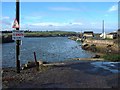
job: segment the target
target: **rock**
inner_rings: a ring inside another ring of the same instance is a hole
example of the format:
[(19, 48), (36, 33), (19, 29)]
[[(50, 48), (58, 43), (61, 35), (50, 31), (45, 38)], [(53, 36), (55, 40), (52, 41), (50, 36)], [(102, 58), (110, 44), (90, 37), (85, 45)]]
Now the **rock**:
[(29, 68), (36, 67), (36, 66), (35, 62), (30, 62), (30, 60), (27, 64), (23, 64), (21, 67), (22, 70), (28, 69)]
[(84, 44), (86, 43), (82, 44), (82, 49), (87, 50), (91, 49), (90, 48), (89, 44)]
[(38, 61), (39, 65), (44, 64), (48, 64), (50, 62), (44, 61)]
[(94, 45), (93, 43), (90, 47), (90, 48), (92, 52), (96, 52), (97, 51), (95, 43)]
[(48, 64), (48, 62), (44, 61), (43, 60), (43, 64)]
[(83, 42), (82, 46), (88, 46), (88, 44), (84, 43)]
[(90, 45), (93, 47), (96, 47), (96, 45), (94, 44)]
[(113, 45), (107, 45), (107, 48), (111, 47)]
[(32, 68), (30, 67), (35, 67), (36, 65), (36, 63), (34, 62), (28, 62), (27, 67)]
[(27, 68), (27, 64), (23, 64), (21, 67), (22, 71), (23, 70)]
[(95, 54), (97, 55), (93, 56), (93, 58), (100, 58), (100, 55)]
[[(36, 63), (32, 61), (28, 61), (28, 63), (27, 64), (23, 64), (21, 67), (22, 70), (28, 69), (29, 68), (36, 67)], [(38, 66), (44, 64), (48, 64), (48, 62), (44, 61), (37, 61)]]
[(43, 61), (36, 61), (40, 64), (39, 65), (43, 64)]

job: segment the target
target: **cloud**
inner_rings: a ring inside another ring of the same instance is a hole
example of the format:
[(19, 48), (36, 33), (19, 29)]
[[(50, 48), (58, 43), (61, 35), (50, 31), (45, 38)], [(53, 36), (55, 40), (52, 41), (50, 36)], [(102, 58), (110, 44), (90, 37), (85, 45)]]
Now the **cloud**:
[(31, 20), (32, 19), (33, 20), (37, 20), (42, 18), (42, 16), (25, 16), (24, 19)]
[(94, 26), (95, 24), (96, 26), (97, 22), (91, 22), (90, 24)]
[(111, 12), (119, 10), (118, 9), (118, 5), (113, 5), (113, 6), (109, 8), (108, 12)]
[(10, 17), (9, 16), (6, 16), (2, 17), (2, 19), (10, 19)]
[(30, 26), (40, 26), (53, 27), (60, 27), (64, 26), (62, 27), (67, 26), (80, 26), (81, 25), (82, 27), (83, 23), (79, 22), (66, 23), (62, 23), (54, 22), (43, 22), (41, 23), (29, 23)]
[(33, 23), (28, 25), (37, 26), (63, 26), (67, 25), (67, 23), (63, 23), (51, 22), (44, 22), (40, 23)]
[(69, 24), (76, 25), (83, 25), (83, 23), (78, 22), (74, 22)]
[(1, 21), (3, 27), (4, 25), (7, 26), (11, 25), (11, 21), (9, 16), (2, 16), (2, 20)]
[(52, 7), (48, 9), (51, 9), (49, 10), (60, 11), (73, 11), (78, 9), (66, 7)]
[(11, 24), (10, 22), (2, 21), (2, 24), (8, 25), (12, 25)]

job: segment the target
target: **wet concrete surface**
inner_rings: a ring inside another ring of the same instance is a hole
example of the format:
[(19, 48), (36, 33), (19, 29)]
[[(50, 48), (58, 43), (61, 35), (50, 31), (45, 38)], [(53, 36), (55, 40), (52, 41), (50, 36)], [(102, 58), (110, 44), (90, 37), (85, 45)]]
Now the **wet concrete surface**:
[[(72, 69), (81, 70), (83, 71), (83, 69), (85, 73), (93, 74), (97, 75), (95, 74), (100, 75), (107, 75), (112, 74), (115, 72), (111, 72), (111, 71), (98, 66), (99, 67), (95, 67), (95, 66), (90, 63), (92, 62), (87, 63), (89, 62), (85, 63), (84, 61), (83, 65), (81, 62), (81, 64), (71, 65), (70, 66)], [(103, 65), (111, 69), (112, 69), (113, 69), (113, 68), (113, 67), (111, 68), (110, 65)], [(115, 71), (116, 69), (118, 72), (119, 70), (117, 70), (117, 68), (118, 67), (114, 67)], [(117, 73), (117, 72), (116, 71), (116, 73)]]

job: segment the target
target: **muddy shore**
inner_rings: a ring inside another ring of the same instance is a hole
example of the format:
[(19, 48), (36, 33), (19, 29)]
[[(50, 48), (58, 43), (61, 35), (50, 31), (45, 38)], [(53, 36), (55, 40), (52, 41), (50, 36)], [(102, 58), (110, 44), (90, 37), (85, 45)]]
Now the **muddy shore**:
[(86, 61), (82, 62), (69, 62), (62, 64), (58, 65), (46, 66), (39, 67), (39, 71), (36, 70), (36, 68), (32, 68), (24, 70), (23, 71), (22, 69), (20, 74), (17, 74), (15, 68), (9, 68), (3, 69), (2, 79), (2, 83), (3, 89), (10, 88), (117, 88), (119, 87), (118, 83), (119, 85), (118, 80), (120, 80), (120, 75), (119, 77), (118, 73), (113, 73), (107, 70), (105, 70), (101, 68), (96, 68), (89, 63), (92, 61)]

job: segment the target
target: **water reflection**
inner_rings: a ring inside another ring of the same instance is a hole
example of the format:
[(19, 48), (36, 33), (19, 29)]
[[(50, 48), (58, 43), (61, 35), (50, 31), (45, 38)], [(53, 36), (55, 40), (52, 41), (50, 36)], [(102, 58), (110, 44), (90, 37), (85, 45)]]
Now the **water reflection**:
[(91, 62), (92, 66), (93, 64), (95, 68), (96, 67), (95, 69), (102, 68), (109, 71), (113, 73), (120, 73), (120, 68), (118, 67), (120, 64), (120, 62)]

